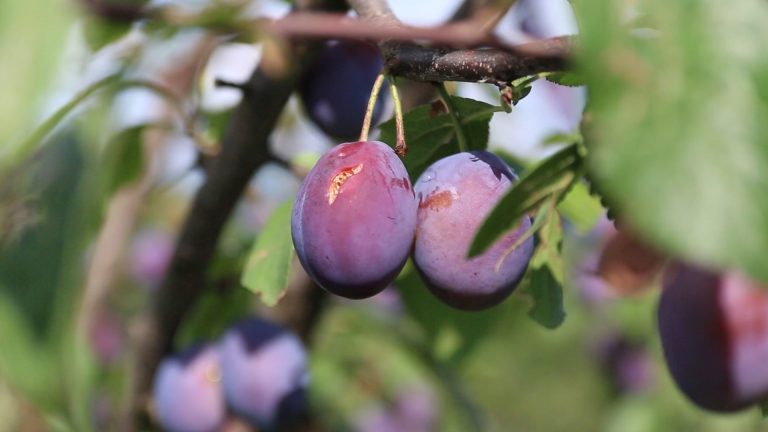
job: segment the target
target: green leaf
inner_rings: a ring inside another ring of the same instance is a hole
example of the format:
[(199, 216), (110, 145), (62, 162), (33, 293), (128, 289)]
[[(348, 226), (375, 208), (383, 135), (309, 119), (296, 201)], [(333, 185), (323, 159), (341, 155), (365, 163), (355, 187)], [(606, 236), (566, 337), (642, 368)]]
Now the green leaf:
[(46, 345), (42, 344), (40, 339), (36, 338), (28, 321), (17, 306), (7, 295), (0, 291), (0, 339), (4, 348), (0, 351), (0, 373), (12, 386), (23, 393), (28, 398), (41, 407), (50, 407), (55, 403), (56, 393), (59, 383), (56, 373), (56, 359)]
[(513, 87), (512, 92), (512, 104), (515, 105), (519, 102), (524, 98), (529, 95), (532, 89), (531, 85), (530, 84), (526, 85), (517, 87)]
[(471, 352), (489, 331), (491, 327), (501, 316), (501, 306), (481, 311), (465, 312), (446, 306), (434, 297), (424, 283), (410, 260), (395, 282), (410, 317), (414, 319), (424, 331), (426, 335), (434, 355), (442, 360), (453, 362), (459, 362)]
[(546, 265), (552, 273), (553, 277), (562, 285), (565, 281), (565, 274), (564, 265), (561, 254), (563, 231), (560, 215), (556, 212), (549, 212), (547, 221), (538, 232), (538, 243), (530, 264), (534, 268), (541, 268)]
[(144, 164), (142, 136), (148, 125), (142, 125), (129, 128), (121, 131), (114, 136), (107, 144), (102, 160), (103, 171), (105, 174), (104, 184), (105, 196), (111, 196), (121, 187), (138, 179), (142, 171)]
[(712, 0), (674, 2), (650, 0), (639, 6), (638, 14), (648, 16), (654, 30), (640, 35), (627, 29), (623, 5), (614, 0), (587, 0), (575, 2), (582, 31), (580, 69), (588, 85), (591, 114), (590, 169), (602, 192), (639, 234), (674, 256), (719, 268), (737, 268), (760, 280), (768, 282), (768, 266), (764, 265), (768, 244), (768, 121), (768, 102), (764, 89), (768, 88), (768, 25), (768, 3), (762, 0), (727, 2)]
[(562, 288), (565, 277), (564, 266), (561, 255), (563, 233), (561, 220), (557, 211), (548, 211), (546, 215), (546, 220), (537, 233), (538, 239), (536, 250), (530, 264), (530, 270), (527, 276), (529, 282), (524, 291), (531, 296), (533, 303), (529, 316), (544, 327), (550, 329), (556, 328), (564, 321), (566, 313), (564, 308)]
[[(184, 118), (184, 109), (182, 101), (167, 88), (151, 81), (143, 80), (121, 80), (120, 72), (108, 76), (88, 86), (43, 121), (24, 139), (10, 144), (0, 148), (0, 172), (6, 169), (21, 158), (40, 148), (50, 133), (71, 113), (91, 96), (103, 90), (120, 90), (135, 87), (144, 88), (152, 91), (165, 99), (180, 116)], [(6, 153), (10, 157), (5, 157)]]
[(117, 41), (128, 33), (132, 28), (132, 22), (113, 22), (91, 17), (83, 21), (83, 30), (86, 42), (92, 51), (97, 51), (105, 46)]
[(61, 346), (63, 362), (61, 366), (66, 372), (63, 379), (67, 397), (70, 422), (78, 427), (72, 429), (85, 432), (93, 430), (91, 412), (89, 408), (89, 403), (95, 395), (97, 378), (99, 370), (86, 334), (77, 335), (73, 325), (71, 330), (66, 332), (65, 341)]
[(556, 133), (548, 136), (541, 144), (545, 146), (551, 144), (562, 144), (583, 143), (583, 138), (580, 132), (574, 132), (570, 133)]
[(554, 277), (548, 266), (545, 266), (531, 271), (529, 278), (529, 282), (526, 287), (524, 292), (531, 296), (533, 301), (533, 305), (528, 314), (531, 318), (544, 327), (548, 329), (554, 329), (558, 327), (563, 323), (566, 314), (564, 308), (562, 286)]
[(563, 200), (559, 203), (558, 208), (561, 212), (580, 232), (585, 233), (593, 228), (605, 211), (601, 203), (599, 198), (594, 196), (590, 193), (589, 188), (584, 182), (576, 181), (564, 197)]
[(4, 59), (0, 70), (0, 117), (0, 171), (17, 162), (17, 152), (20, 141), (33, 126), (40, 109), (55, 84), (62, 81), (56, 78), (61, 71), (62, 59), (67, 51), (65, 47), (71, 40), (70, 36), (72, 27), (76, 20), (76, 10), (70, 2), (0, 1), (0, 58)]
[(249, 254), (241, 282), (247, 288), (261, 296), (261, 300), (268, 306), (274, 306), (282, 296), (287, 287), (288, 277), (294, 253), (291, 235), (290, 224), (293, 201), (289, 201), (276, 208), (260, 233)]
[(768, 419), (768, 400), (763, 400), (761, 401), (760, 401), (758, 405), (759, 405), (760, 413), (763, 419), (764, 420)]
[(90, 85), (57, 110), (49, 117), (35, 128), (27, 138), (18, 142), (13, 143), (3, 150), (9, 153), (9, 157), (5, 158), (0, 158), (0, 171), (39, 147), (43, 141), (54, 128), (70, 113), (93, 94), (117, 82), (120, 78), (118, 74), (113, 74), (102, 79)]
[(551, 73), (546, 75), (546, 79), (549, 81), (559, 85), (571, 87), (575, 87), (587, 85), (584, 79), (585, 78), (574, 72), (558, 72), (556, 73)]
[(518, 225), (520, 217), (540, 204), (553, 194), (561, 192), (570, 186), (581, 171), (583, 159), (580, 148), (576, 143), (566, 147), (546, 160), (530, 171), (516, 183), (510, 189), (500, 200), (479, 229), (470, 247), (469, 258), (482, 253), (504, 234)]
[[(413, 182), (433, 162), (443, 157), (459, 152), (459, 148), (451, 118), (440, 101), (433, 104), (420, 105), (404, 115), (404, 126), (408, 152), (403, 161)], [(476, 100), (453, 96), (451, 100), (459, 115), (468, 143), (468, 147), (472, 150), (486, 150), (489, 132), (489, 122), (494, 113), (502, 110), (501, 108)], [(381, 125), (381, 140), (394, 148), (396, 144), (395, 119), (391, 119)]]

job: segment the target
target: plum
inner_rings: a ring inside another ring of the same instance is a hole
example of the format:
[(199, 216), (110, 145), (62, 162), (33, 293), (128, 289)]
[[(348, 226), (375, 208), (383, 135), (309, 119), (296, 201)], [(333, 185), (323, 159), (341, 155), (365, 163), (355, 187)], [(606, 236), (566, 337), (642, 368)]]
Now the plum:
[(672, 377), (683, 393), (694, 403), (703, 409), (720, 412), (737, 411), (757, 402), (768, 394), (768, 294), (764, 288), (735, 272), (719, 273), (689, 264), (675, 263), (666, 272), (658, 312), (658, 325), (665, 360)]
[(410, 252), (416, 227), (417, 202), (405, 167), (392, 149), (383, 143), (375, 141), (340, 144), (324, 155), (308, 174), (298, 192), (293, 211), (291, 224), (293, 241), (299, 260), (312, 279), (329, 292), (346, 298), (357, 299), (370, 297), (384, 290), (396, 277), (404, 265)]
[(376, 406), (361, 412), (355, 422), (357, 432), (424, 432), (436, 430), (437, 422), (437, 410), (435, 397), (430, 389), (420, 386), (410, 386), (403, 389), (396, 394), (390, 406)]
[(638, 293), (651, 286), (651, 282), (664, 263), (663, 255), (639, 237), (632, 231), (626, 228), (622, 228), (608, 233), (600, 255), (597, 272), (619, 295), (630, 295)]
[(196, 345), (180, 353), (165, 359), (160, 364), (154, 380), (153, 393), (157, 419), (163, 429), (172, 432), (207, 432), (217, 430), (225, 419), (226, 411), (224, 400), (219, 381), (219, 355), (212, 345)]
[[(309, 118), (328, 135), (341, 140), (350, 140), (355, 138), (360, 132), (373, 84), (383, 65), (383, 60), (375, 46), (361, 41), (346, 40), (330, 42), (315, 60), (308, 74), (302, 80), (299, 87), (300, 96)], [(372, 124), (377, 124), (382, 116), (387, 89), (383, 87), (376, 102), (373, 114)]]
[(416, 267), (432, 293), (448, 305), (465, 310), (478, 310), (493, 306), (504, 300), (514, 289), (521, 279), (533, 254), (533, 239), (529, 238), (513, 250), (507, 251), (531, 225), (530, 217), (522, 217), (517, 228), (507, 233), (484, 253), (472, 258), (467, 258), (468, 249), (478, 229), (492, 209), (516, 179), (510, 167), (493, 153), (482, 151), (458, 153), (441, 159), (431, 165), (418, 179), (414, 187), (419, 202), (417, 228), (413, 256)]
[(602, 336), (592, 348), (592, 352), (601, 370), (610, 383), (612, 390), (618, 393), (644, 393), (651, 389), (655, 381), (653, 360), (647, 348), (642, 344), (621, 333), (612, 332)]
[(300, 418), (306, 409), (305, 389), (308, 379), (306, 352), (300, 340), (293, 334), (281, 326), (261, 319), (253, 318), (241, 322), (230, 328), (222, 338), (219, 349), (222, 369), (222, 385), (226, 401), (234, 412), (260, 428), (265, 429), (277, 428), (281, 430), (290, 422)]

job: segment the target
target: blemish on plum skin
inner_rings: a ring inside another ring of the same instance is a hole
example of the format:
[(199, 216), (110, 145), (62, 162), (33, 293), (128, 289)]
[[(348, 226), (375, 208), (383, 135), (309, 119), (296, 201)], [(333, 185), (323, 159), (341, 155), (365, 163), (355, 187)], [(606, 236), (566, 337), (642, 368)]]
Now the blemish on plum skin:
[(441, 191), (439, 192), (431, 193), (424, 198), (420, 200), (419, 204), (419, 208), (427, 208), (433, 210), (438, 210), (450, 207), (453, 201), (453, 197), (451, 191)]
[(361, 163), (356, 166), (344, 168), (340, 170), (340, 172), (333, 177), (330, 182), (328, 192), (328, 205), (333, 204), (340, 192), (341, 186), (351, 177), (361, 172), (363, 168), (363, 164)]
[(399, 187), (409, 191), (411, 190), (410, 180), (406, 177), (402, 177), (404, 178), (393, 178), (390, 182), (391, 186), (395, 187)]

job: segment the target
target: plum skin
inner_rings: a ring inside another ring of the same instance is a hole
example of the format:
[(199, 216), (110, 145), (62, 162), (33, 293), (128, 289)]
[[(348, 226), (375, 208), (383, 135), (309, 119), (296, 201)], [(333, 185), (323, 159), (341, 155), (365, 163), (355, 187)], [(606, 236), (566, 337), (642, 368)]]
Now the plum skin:
[(320, 159), (306, 177), (298, 192), (293, 210), (291, 223), (292, 237), (299, 260), (312, 279), (329, 292), (346, 298), (357, 299), (370, 297), (382, 291), (393, 281), (405, 264), (411, 249), (416, 228), (417, 202), (405, 167), (393, 150), (385, 144), (377, 141), (343, 143), (333, 148)]
[(657, 314), (659, 331), (664, 357), (672, 378), (680, 389), (693, 403), (704, 409), (717, 412), (733, 412), (749, 407), (768, 394), (768, 342), (768, 293), (753, 282), (733, 272), (719, 273), (684, 263), (674, 263), (666, 272)]
[(432, 293), (446, 304), (461, 310), (479, 310), (494, 306), (509, 296), (524, 275), (534, 250), (533, 238), (528, 238), (505, 258), (497, 272), (494, 267), (505, 252), (531, 225), (530, 217), (523, 216), (517, 228), (507, 233), (482, 254), (468, 259), (466, 255), (477, 231), (487, 216), (516, 179), (510, 167), (493, 153), (481, 151), (459, 153), (440, 159), (425, 170), (414, 185), (419, 203), (417, 229), (413, 253), (415, 266)]
[(252, 318), (241, 322), (231, 327), (220, 340), (219, 349), (222, 372), (221, 381), (225, 398), (232, 410), (253, 424), (263, 429), (283, 428), (287, 422), (295, 421), (306, 409), (305, 389), (308, 379), (306, 352), (298, 337), (284, 328), (268, 321)]
[(165, 430), (172, 432), (211, 432), (217, 430), (225, 420), (226, 412), (223, 394), (219, 385), (219, 357), (215, 347), (208, 345), (197, 345), (162, 361), (155, 376), (153, 386), (153, 394), (158, 421)]
[[(359, 41), (344, 40), (331, 43), (326, 46), (314, 61), (309, 73), (302, 80), (299, 87), (299, 94), (308, 117), (324, 132), (328, 135), (341, 140), (352, 140), (359, 134), (373, 85), (383, 66), (383, 59), (374, 45)], [(388, 88), (382, 87), (374, 107), (372, 124), (377, 124), (382, 115)]]

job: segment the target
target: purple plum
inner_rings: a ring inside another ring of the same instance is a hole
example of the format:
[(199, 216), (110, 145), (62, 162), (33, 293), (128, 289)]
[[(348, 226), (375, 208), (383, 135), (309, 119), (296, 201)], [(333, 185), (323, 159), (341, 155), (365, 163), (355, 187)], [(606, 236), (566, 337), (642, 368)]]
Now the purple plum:
[(768, 295), (765, 288), (735, 272), (719, 273), (688, 264), (676, 263), (669, 268), (665, 276), (658, 312), (659, 331), (665, 359), (671, 375), (680, 389), (690, 400), (703, 409), (720, 412), (736, 411), (754, 404), (768, 395)]
[(153, 393), (157, 419), (163, 429), (172, 432), (211, 432), (217, 430), (224, 420), (226, 415), (224, 399), (220, 386), (219, 357), (215, 347), (208, 345), (197, 345), (162, 361), (155, 376)]
[(508, 250), (531, 225), (530, 217), (522, 217), (517, 228), (506, 234), (481, 255), (467, 259), (467, 252), (476, 232), (490, 212), (516, 179), (510, 167), (494, 154), (482, 151), (456, 153), (439, 160), (430, 166), (419, 178), (414, 187), (419, 201), (417, 231), (413, 255), (416, 267), (432, 293), (446, 304), (462, 310), (479, 310), (493, 306), (503, 301), (516, 287), (526, 270), (534, 249), (533, 237), (528, 238), (513, 250)]
[(282, 430), (287, 424), (300, 418), (306, 409), (305, 388), (308, 382), (307, 357), (304, 347), (296, 336), (282, 327), (264, 320), (253, 318), (241, 322), (229, 329), (220, 342), (220, 353), (222, 372), (222, 385), (227, 402), (234, 412), (260, 428)]
[(301, 264), (313, 280), (329, 292), (346, 298), (357, 299), (370, 297), (384, 290), (396, 277), (404, 265), (411, 249), (416, 227), (417, 202), (405, 167), (393, 150), (385, 144), (376, 141), (339, 144), (324, 155), (306, 177), (298, 193), (293, 210), (291, 225), (293, 242)]
[[(308, 74), (302, 80), (299, 90), (302, 102), (309, 117), (316, 125), (328, 135), (341, 140), (350, 140), (356, 138), (360, 132), (373, 84), (383, 65), (383, 60), (375, 45), (359, 41), (331, 41), (314, 62)], [(382, 116), (387, 88), (383, 86), (375, 106), (372, 121), (374, 126)]]

